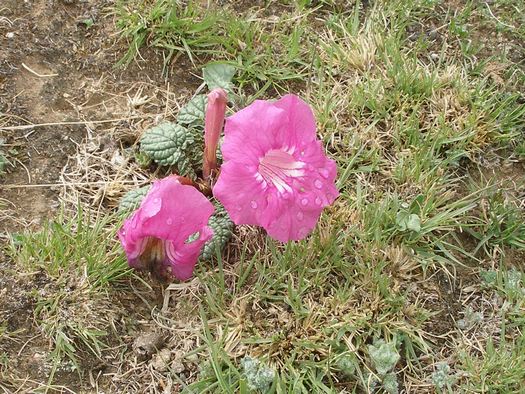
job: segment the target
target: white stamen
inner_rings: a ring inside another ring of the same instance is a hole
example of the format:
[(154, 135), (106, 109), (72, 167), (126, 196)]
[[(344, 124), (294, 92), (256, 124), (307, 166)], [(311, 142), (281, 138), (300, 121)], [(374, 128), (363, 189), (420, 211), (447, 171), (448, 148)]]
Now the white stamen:
[(279, 193), (283, 194), (284, 193), (293, 191), (289, 183), (289, 178), (300, 177), (304, 175), (304, 171), (305, 163), (296, 160), (290, 153), (280, 149), (275, 149), (267, 152), (265, 156), (260, 161), (258, 173), (266, 182), (276, 187)]

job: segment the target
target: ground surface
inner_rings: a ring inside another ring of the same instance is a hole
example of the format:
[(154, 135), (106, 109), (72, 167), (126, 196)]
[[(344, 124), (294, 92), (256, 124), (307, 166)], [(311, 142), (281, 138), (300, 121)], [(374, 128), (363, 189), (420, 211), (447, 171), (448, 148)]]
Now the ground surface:
[[(84, 1), (4, 0), (0, 9), (0, 153), (8, 161), (0, 175), (0, 386), (6, 392), (249, 392), (253, 379), (244, 360), (250, 355), (276, 372), (270, 392), (518, 392), (525, 377), (525, 226), (524, 60), (524, 2), (491, 1), (466, 3), (453, 1), (359, 2), (221, 2), (225, 9), (206, 8), (206, 3), (179, 7), (181, 24), (164, 26), (161, 18), (170, 10), (163, 1)], [(145, 129), (161, 119), (172, 119), (200, 85), (201, 66), (209, 60), (227, 60), (240, 66), (235, 80), (247, 102), (257, 95), (270, 98), (289, 90), (299, 94), (313, 106), (327, 151), (338, 162), (341, 197), (324, 215), (315, 233), (304, 242), (282, 246), (269, 241), (257, 229), (239, 228), (221, 263), (202, 263), (193, 281), (169, 286), (129, 272), (114, 233), (120, 219), (113, 214), (122, 194), (170, 171), (141, 163), (136, 142)], [(145, 45), (126, 67), (115, 68), (131, 45)], [(225, 13), (206, 28), (195, 28), (189, 21), (207, 21)]]

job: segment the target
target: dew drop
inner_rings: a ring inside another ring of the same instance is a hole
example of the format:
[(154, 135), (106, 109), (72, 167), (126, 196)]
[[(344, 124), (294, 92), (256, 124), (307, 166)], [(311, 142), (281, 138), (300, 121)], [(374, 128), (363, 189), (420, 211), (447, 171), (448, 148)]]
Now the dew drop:
[(297, 219), (300, 221), (302, 221), (304, 217), (304, 216), (303, 212), (299, 211), (297, 214)]
[(304, 207), (305, 206), (308, 204), (308, 200), (307, 198), (303, 198), (301, 201), (301, 203)]
[(159, 198), (154, 198), (153, 203), (158, 204), (160, 200)]
[(173, 219), (172, 218), (168, 218), (166, 222), (168, 226), (169, 225), (172, 225), (173, 221)]
[(236, 209), (238, 210), (236, 211), (241, 211), (242, 209), (241, 205), (240, 207), (239, 205)]
[(321, 205), (322, 201), (318, 196), (315, 200), (315, 202), (317, 205)]
[(314, 183), (314, 185), (317, 189), (321, 189), (323, 185), (324, 184), (320, 181), (322, 180), (316, 179)]
[(252, 200), (250, 204), (253, 209), (256, 209), (258, 205), (256, 201)]
[(324, 168), (319, 170), (320, 173), (326, 180), (329, 176), (329, 171), (326, 169)]
[(300, 228), (298, 233), (299, 237), (303, 238), (304, 237), (308, 234), (308, 229), (305, 227), (301, 227), (303, 228)]

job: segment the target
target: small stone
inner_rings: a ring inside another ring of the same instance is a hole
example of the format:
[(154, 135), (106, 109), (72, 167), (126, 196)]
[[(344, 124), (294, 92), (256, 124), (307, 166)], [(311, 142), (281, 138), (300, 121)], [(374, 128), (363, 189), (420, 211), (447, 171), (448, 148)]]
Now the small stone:
[(169, 363), (171, 359), (171, 352), (170, 350), (165, 348), (160, 351), (160, 352), (153, 356), (151, 363), (152, 367), (156, 370), (160, 372), (165, 372), (168, 368)]
[(431, 30), (428, 34), (428, 36), (429, 38), (434, 40), (435, 39), (438, 37), (438, 31), (435, 29)]
[(14, 38), (15, 34), (14, 32), (9, 32), (7, 33), (6, 34), (6, 38), (10, 39)]
[(140, 334), (135, 340), (133, 344), (133, 350), (136, 354), (139, 359), (144, 360), (151, 358), (152, 356), (164, 346), (165, 340), (164, 336), (162, 334), (155, 332)]
[(199, 358), (197, 354), (191, 354), (187, 356), (186, 355), (186, 360), (191, 363), (197, 364), (199, 360)]
[(175, 359), (171, 364), (170, 369), (175, 373), (179, 374), (185, 370), (185, 366), (184, 365), (180, 359)]

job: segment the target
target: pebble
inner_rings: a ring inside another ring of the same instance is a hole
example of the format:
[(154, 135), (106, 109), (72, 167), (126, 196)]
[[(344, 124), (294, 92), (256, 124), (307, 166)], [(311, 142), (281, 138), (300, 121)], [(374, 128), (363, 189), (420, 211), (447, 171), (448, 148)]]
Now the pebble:
[(133, 344), (133, 350), (139, 359), (144, 360), (151, 358), (153, 355), (163, 347), (165, 343), (165, 339), (163, 335), (159, 333), (155, 332), (151, 332), (147, 333), (144, 333), (138, 336), (135, 340)]
[(169, 363), (171, 359), (171, 352), (170, 350), (165, 348), (161, 350), (158, 354), (154, 355), (151, 364), (154, 369), (160, 372), (165, 372), (168, 368)]

